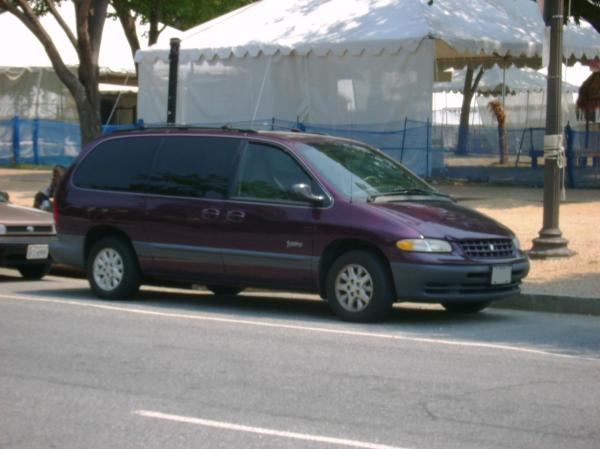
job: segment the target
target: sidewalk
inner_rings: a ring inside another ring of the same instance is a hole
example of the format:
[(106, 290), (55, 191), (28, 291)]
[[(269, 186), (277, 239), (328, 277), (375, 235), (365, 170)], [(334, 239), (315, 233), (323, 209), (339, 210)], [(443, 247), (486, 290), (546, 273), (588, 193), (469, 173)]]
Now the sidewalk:
[[(570, 313), (587, 313), (600, 315), (600, 190), (567, 190), (567, 200), (560, 206), (560, 228), (569, 242), (569, 248), (577, 252), (576, 256), (565, 259), (531, 260), (531, 270), (522, 287), (522, 296), (499, 302), (496, 306)], [(438, 190), (453, 195), (461, 204), (475, 209), (505, 224), (516, 233), (525, 249), (529, 249), (542, 226), (543, 208), (543, 190), (539, 188), (517, 188), (480, 185), (449, 186), (440, 185)], [(0, 168), (0, 190), (8, 191), (13, 202), (31, 207), (36, 192), (50, 183), (50, 170), (20, 170)]]

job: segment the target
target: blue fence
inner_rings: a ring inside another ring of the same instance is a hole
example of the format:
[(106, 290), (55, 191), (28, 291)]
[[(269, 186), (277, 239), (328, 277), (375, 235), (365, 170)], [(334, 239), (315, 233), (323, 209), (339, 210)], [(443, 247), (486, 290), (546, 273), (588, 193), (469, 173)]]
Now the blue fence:
[(80, 152), (80, 132), (78, 124), (42, 119), (30, 119), (24, 120), (17, 117), (7, 120), (0, 120), (0, 164), (6, 165), (15, 163), (20, 164), (29, 164), (50, 165), (59, 164), (68, 165)]
[[(297, 129), (301, 131), (328, 134), (359, 140), (381, 149), (422, 176), (448, 172), (445, 167), (456, 146), (459, 126), (445, 126), (406, 119), (402, 121), (383, 125), (332, 125), (305, 123), (271, 118), (263, 120), (234, 122), (229, 124), (233, 128), (272, 130), (286, 130)], [(7, 120), (0, 120), (0, 164), (7, 165), (18, 163), (49, 165), (59, 164), (68, 165), (80, 152), (80, 133), (78, 124), (38, 119), (22, 119), (15, 117)], [(544, 128), (513, 128), (507, 130), (507, 140), (510, 155), (526, 158), (543, 149)], [(499, 154), (497, 127), (470, 126), (468, 156), (493, 156)], [(585, 157), (587, 153), (594, 157), (600, 153), (600, 132), (586, 133), (580, 130), (573, 133), (573, 149), (577, 162)], [(134, 128), (138, 125), (108, 125), (103, 127), (104, 134), (126, 128)], [(204, 126), (222, 126), (218, 124), (200, 124)], [(588, 165), (598, 165), (595, 160)]]

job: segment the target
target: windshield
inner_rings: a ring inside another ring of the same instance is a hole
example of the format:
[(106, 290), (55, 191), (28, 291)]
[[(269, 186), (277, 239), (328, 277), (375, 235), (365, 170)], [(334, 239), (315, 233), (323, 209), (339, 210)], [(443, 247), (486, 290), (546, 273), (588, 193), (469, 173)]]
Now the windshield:
[(353, 143), (332, 141), (328, 142), (300, 143), (298, 148), (303, 156), (314, 166), (319, 170), (320, 174), (340, 192), (353, 199), (372, 200), (377, 197), (384, 196), (415, 194), (436, 195), (436, 191), (424, 181), (392, 159), (369, 147)]

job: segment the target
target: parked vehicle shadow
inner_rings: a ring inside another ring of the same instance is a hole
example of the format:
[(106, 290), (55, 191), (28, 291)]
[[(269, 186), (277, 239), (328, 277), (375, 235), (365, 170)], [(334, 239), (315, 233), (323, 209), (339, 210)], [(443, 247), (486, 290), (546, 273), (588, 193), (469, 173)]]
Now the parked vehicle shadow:
[[(71, 288), (44, 288), (44, 283), (35, 283), (40, 287), (19, 292), (27, 296), (77, 302), (87, 302), (91, 305), (136, 309), (180, 316), (184, 314), (197, 315), (223, 320), (230, 320), (240, 324), (256, 322), (295, 327), (370, 334), (395, 335), (404, 338), (462, 342), (521, 348), (531, 348), (563, 354), (588, 354), (597, 355), (600, 342), (596, 324), (588, 317), (573, 316), (545, 313), (518, 313), (514, 311), (491, 308), (474, 315), (449, 313), (435, 305), (396, 304), (386, 321), (374, 323), (351, 323), (341, 321), (334, 316), (327, 304), (316, 296), (306, 295), (295, 297), (285, 293), (248, 292), (238, 296), (214, 295), (208, 292), (176, 289), (162, 290), (147, 288), (142, 289), (137, 297), (131, 300), (115, 301), (99, 301), (86, 286)], [(573, 326), (568, 320), (576, 320), (577, 333), (573, 336)]]

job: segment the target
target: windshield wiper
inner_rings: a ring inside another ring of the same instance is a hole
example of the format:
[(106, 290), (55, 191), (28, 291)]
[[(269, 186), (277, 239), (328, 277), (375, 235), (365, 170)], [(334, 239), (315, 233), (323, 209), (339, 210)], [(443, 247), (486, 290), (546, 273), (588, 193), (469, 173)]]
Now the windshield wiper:
[(409, 188), (405, 189), (401, 189), (393, 191), (388, 192), (369, 195), (367, 199), (368, 202), (374, 202), (377, 198), (391, 196), (414, 195), (423, 195), (441, 197), (451, 199), (453, 198), (449, 195), (445, 194), (435, 191), (425, 189), (417, 188)]

